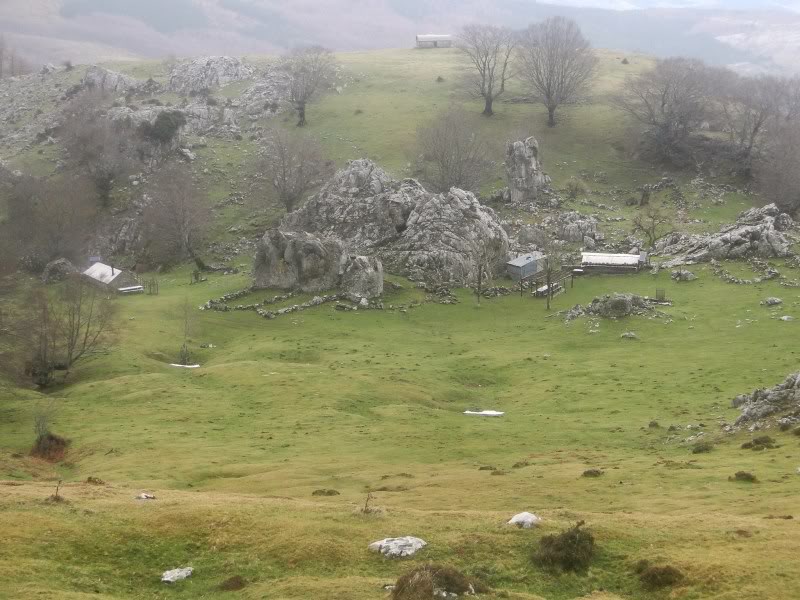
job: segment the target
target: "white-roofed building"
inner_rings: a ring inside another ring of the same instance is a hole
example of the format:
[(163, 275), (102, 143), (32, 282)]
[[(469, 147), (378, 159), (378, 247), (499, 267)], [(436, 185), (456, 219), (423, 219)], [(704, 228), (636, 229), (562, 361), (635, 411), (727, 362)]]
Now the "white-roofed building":
[(131, 293), (144, 290), (135, 274), (128, 271), (104, 264), (105, 263), (97, 262), (83, 272), (83, 275), (102, 287), (125, 293)]
[(647, 254), (621, 254), (599, 253), (591, 253), (585, 252), (581, 254), (581, 269), (588, 271), (604, 271), (608, 272), (629, 271), (638, 271), (647, 264)]
[(421, 34), (416, 36), (416, 48), (449, 48), (453, 46), (454, 42), (453, 36), (448, 34)]

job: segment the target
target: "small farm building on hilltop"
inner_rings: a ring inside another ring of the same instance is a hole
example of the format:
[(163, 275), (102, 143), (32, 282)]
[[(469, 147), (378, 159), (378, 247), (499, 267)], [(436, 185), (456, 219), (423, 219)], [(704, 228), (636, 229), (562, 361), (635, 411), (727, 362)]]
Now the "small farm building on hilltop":
[(544, 261), (545, 255), (540, 252), (533, 252), (528, 254), (522, 255), (506, 263), (506, 269), (508, 274), (514, 281), (518, 281), (532, 277), (544, 269)]
[(647, 265), (648, 259), (647, 254), (624, 254), (590, 253), (584, 252), (581, 256), (581, 269), (587, 272), (610, 272), (608, 273), (631, 271), (637, 272), (643, 267)]
[(437, 34), (422, 34), (416, 36), (416, 48), (449, 48), (453, 46), (453, 35)]

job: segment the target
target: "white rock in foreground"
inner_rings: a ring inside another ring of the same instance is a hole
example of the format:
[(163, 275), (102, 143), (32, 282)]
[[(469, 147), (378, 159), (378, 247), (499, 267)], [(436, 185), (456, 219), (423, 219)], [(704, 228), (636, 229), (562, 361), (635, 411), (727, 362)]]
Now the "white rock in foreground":
[(198, 368), (201, 366), (199, 364), (191, 365), (174, 364), (170, 364), (170, 366), (178, 368), (182, 368), (193, 369)]
[(506, 412), (502, 412), (493, 410), (473, 411), (467, 410), (462, 414), (469, 415), (477, 416), (498, 417), (503, 416)]
[(388, 538), (374, 542), (369, 545), (369, 549), (374, 552), (378, 552), (390, 558), (398, 558), (411, 556), (421, 549), (427, 546), (427, 542), (419, 538), (408, 536), (396, 538)]
[(165, 583), (174, 583), (185, 579), (192, 575), (193, 571), (193, 567), (186, 567), (184, 568), (179, 568), (167, 571), (162, 574), (161, 581)]
[(515, 525), (520, 528), (529, 529), (534, 527), (539, 524), (542, 520), (539, 516), (529, 512), (523, 512), (513, 516), (508, 522), (509, 525)]

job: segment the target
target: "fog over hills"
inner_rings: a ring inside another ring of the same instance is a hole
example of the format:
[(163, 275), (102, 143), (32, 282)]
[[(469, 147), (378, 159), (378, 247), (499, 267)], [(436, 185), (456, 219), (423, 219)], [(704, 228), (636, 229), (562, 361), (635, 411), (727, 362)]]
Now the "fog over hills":
[(242, 54), (280, 51), (295, 44), (318, 43), (339, 50), (412, 46), (414, 34), (425, 31), (454, 32), (465, 23), (479, 21), (518, 26), (559, 13), (576, 19), (596, 46), (665, 56), (678, 54), (694, 56), (718, 64), (733, 64), (745, 69), (797, 71), (800, 51), (800, 0), (551, 0), (292, 0), (101, 0), (4, 0), (0, 5), (0, 28), (27, 57), (39, 62), (69, 59), (78, 62), (170, 55)]

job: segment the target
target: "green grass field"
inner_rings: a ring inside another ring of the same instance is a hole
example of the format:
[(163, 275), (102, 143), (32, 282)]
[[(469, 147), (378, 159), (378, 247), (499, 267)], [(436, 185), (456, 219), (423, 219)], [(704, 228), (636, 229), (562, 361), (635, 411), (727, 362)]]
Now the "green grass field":
[[(788, 598), (800, 594), (800, 566), (794, 559), (797, 522), (765, 518), (796, 512), (800, 480), (796, 474), (799, 439), (790, 432), (777, 434), (781, 448), (759, 453), (738, 448), (750, 435), (722, 436), (719, 423), (736, 418), (729, 402), (735, 394), (778, 382), (798, 367), (796, 325), (774, 319), (758, 301), (771, 294), (787, 300), (781, 314), (800, 315), (798, 295), (773, 284), (748, 287), (724, 285), (703, 268), (698, 282), (681, 285), (668, 281), (668, 274), (582, 278), (553, 307), (559, 310), (614, 290), (650, 294), (662, 286), (674, 301), (668, 318), (603, 321), (595, 334), (585, 319), (566, 324), (548, 314), (542, 301), (514, 296), (477, 303), (464, 291), (457, 306), (430, 304), (411, 286), (386, 298), (387, 304), (422, 303), (404, 313), (394, 310), (339, 313), (329, 305), (267, 321), (252, 313), (197, 312), (190, 345), (201, 369), (188, 371), (167, 366), (177, 358), (182, 329), (181, 308), (187, 297), (194, 305), (245, 285), (244, 277), (218, 277), (191, 287), (181, 273), (161, 277), (161, 296), (121, 298), (119, 346), (79, 368), (64, 388), (53, 391), (55, 431), (73, 439), (66, 463), (52, 466), (26, 456), (33, 439), (33, 418), (46, 399), (32, 392), (10, 397), (3, 403), (0, 505), (6, 541), (0, 549), (0, 576), (4, 597), (213, 598), (231, 596), (214, 588), (229, 576), (241, 575), (252, 582), (240, 595), (249, 598), (383, 598), (381, 587), (414, 564), (432, 560), (451, 563), (520, 598), (575, 598), (601, 589), (625, 598), (650, 598), (631, 570), (639, 558), (676, 565), (688, 575), (680, 598)], [(587, 575), (558, 575), (541, 570), (529, 558), (538, 538), (583, 518), (597, 535), (598, 557)], [(431, 543), (417, 558), (393, 563), (367, 552), (369, 542), (392, 535), (418, 535)], [(502, 522), (526, 509), (546, 518), (540, 531), (509, 530)], [(157, 581), (162, 570), (187, 564), (197, 568), (195, 577), (171, 588)], [(690, 423), (719, 443), (710, 454), (691, 454)], [(384, 514), (366, 518), (352, 514), (370, 490)], [(726, 479), (739, 469), (755, 472), (761, 483), (737, 484)], [(504, 418), (465, 417), (461, 411), (475, 408), (507, 411)], [(56, 478), (63, 478), (66, 504), (47, 504)], [(143, 503), (132, 498), (143, 489), (156, 494), (158, 500)], [(335, 488), (341, 496), (316, 498), (313, 490)], [(600, 479), (581, 478), (584, 469), (603, 468)], [(82, 483), (90, 475), (105, 480), (106, 487)], [(619, 339), (628, 329), (638, 333), (638, 342)]]
[[(800, 597), (800, 565), (797, 555), (800, 436), (772, 431), (780, 447), (759, 453), (739, 448), (751, 434), (723, 435), (720, 424), (737, 418), (729, 403), (735, 395), (780, 382), (799, 366), (800, 292), (771, 282), (749, 287), (724, 284), (707, 267), (697, 267), (698, 282), (675, 285), (667, 274), (583, 277), (546, 312), (543, 301), (515, 295), (477, 303), (465, 289), (454, 306), (432, 303), (407, 280), (391, 278), (404, 288), (385, 295), (386, 311), (336, 312), (330, 304), (267, 321), (250, 312), (192, 311), (190, 347), (199, 370), (173, 369), (183, 338), (183, 309), (250, 285), (248, 275), (211, 275), (207, 283), (189, 286), (189, 269), (159, 275), (161, 295), (119, 298), (117, 345), (79, 365), (66, 382), (46, 394), (0, 387), (0, 599), (246, 598), (250, 599), (377, 600), (388, 597), (382, 587), (412, 567), (431, 561), (446, 563), (485, 580), (500, 598), (563, 600), (750, 598), (781, 600)], [(309, 128), (340, 166), (352, 158), (371, 157), (397, 177), (410, 176), (417, 130), (452, 102), (473, 109), (474, 123), (496, 150), (497, 174), (486, 190), (499, 187), (504, 142), (521, 130), (540, 139), (545, 168), (560, 188), (572, 177), (584, 178), (587, 199), (614, 207), (608, 211), (572, 201), (568, 207), (606, 217), (634, 215), (623, 203), (636, 187), (671, 174), (683, 184), (690, 203), (682, 229), (715, 230), (758, 199), (730, 193), (721, 207), (695, 193), (687, 173), (667, 173), (625, 154), (627, 124), (607, 102), (627, 74), (646, 68), (650, 60), (602, 51), (600, 75), (588, 103), (565, 108), (558, 128), (549, 129), (541, 106), (499, 101), (496, 116), (486, 120), (458, 84), (466, 63), (456, 51), (391, 50), (339, 55), (349, 85), (309, 107)], [(241, 191), (248, 203), (216, 211), (215, 240), (237, 239), (233, 225), (255, 235), (283, 212), (253, 181), (255, 144), (246, 137), (238, 142), (209, 138), (192, 168), (211, 205)], [(613, 291), (653, 295), (661, 287), (674, 302), (666, 317), (564, 323), (553, 313)], [(596, 536), (598, 553), (588, 573), (576, 575), (545, 571), (530, 559), (540, 539), (584, 519)], [(65, 460), (55, 465), (30, 457), (35, 417), (43, 411), (52, 413), (52, 430), (73, 440)], [(632, 569), (639, 559), (677, 566), (687, 577), (676, 589), (645, 590)], [(402, 534), (423, 537), (430, 545), (411, 560), (389, 561), (366, 550), (371, 541)], [(58, 154), (50, 147), (5, 158), (37, 175), (51, 172)], [(512, 530), (503, 524), (521, 510), (539, 513), (545, 522), (536, 530)], [(139, 77), (166, 78), (162, 62), (111, 65)], [(171, 587), (159, 582), (162, 571), (188, 565), (197, 569), (191, 578)], [(691, 437), (702, 431), (716, 445), (711, 453), (692, 454)], [(219, 584), (237, 574), (250, 582), (241, 592), (222, 592)], [(506, 416), (495, 419), (464, 416), (464, 409), (500, 409)], [(739, 469), (757, 474), (755, 485), (727, 481)], [(370, 492), (380, 513), (366, 517), (357, 513)], [(768, 295), (785, 299), (774, 311), (758, 305)], [(60, 479), (63, 504), (47, 501)], [(265, 291), (237, 301), (245, 304), (278, 293)], [(605, 471), (599, 479), (580, 476), (589, 467)], [(312, 496), (322, 488), (340, 491), (337, 497)], [(154, 502), (133, 499), (142, 490), (156, 495)], [(794, 279), (798, 271), (779, 262), (780, 271)], [(222, 97), (242, 92), (234, 85), (217, 93)], [(652, 201), (671, 209), (666, 192)], [(513, 85), (505, 98), (519, 97), (524, 91)], [(277, 123), (293, 127), (293, 116), (284, 116)], [(86, 484), (87, 477), (101, 478), (106, 485)], [(725, 265), (745, 276), (744, 264)], [(638, 341), (619, 338), (633, 330)], [(629, 221), (613, 225), (627, 232)]]

